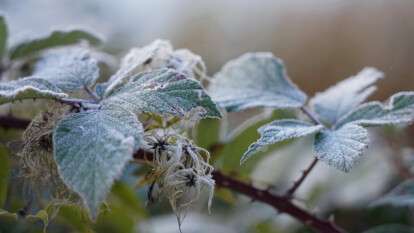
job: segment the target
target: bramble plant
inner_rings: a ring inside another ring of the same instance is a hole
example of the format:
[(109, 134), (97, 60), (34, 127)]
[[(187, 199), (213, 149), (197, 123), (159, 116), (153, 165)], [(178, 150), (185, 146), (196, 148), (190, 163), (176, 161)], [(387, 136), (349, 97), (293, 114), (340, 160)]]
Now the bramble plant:
[[(58, 211), (61, 205), (76, 204), (87, 209), (91, 219), (96, 219), (115, 180), (119, 178), (129, 163), (136, 162), (150, 168), (146, 175), (142, 175), (140, 183), (148, 185), (147, 200), (149, 204), (164, 196), (169, 201), (180, 225), (192, 204), (203, 194), (208, 194), (208, 210), (211, 205), (216, 185), (244, 194), (255, 200), (268, 204), (283, 213), (289, 214), (317, 232), (346, 232), (332, 221), (319, 218), (294, 203), (295, 193), (319, 160), (344, 172), (349, 172), (360, 159), (369, 143), (367, 127), (389, 125), (407, 125), (414, 121), (414, 92), (402, 92), (392, 95), (386, 103), (365, 101), (376, 89), (376, 82), (384, 77), (383, 73), (374, 68), (366, 68), (356, 75), (337, 84), (309, 99), (289, 78), (282, 61), (270, 53), (248, 53), (227, 63), (217, 74), (209, 78), (202, 58), (186, 49), (174, 50), (169, 41), (157, 40), (146, 46), (132, 49), (122, 59), (118, 68), (109, 78), (102, 75), (101, 67), (106, 65), (98, 46), (100, 41), (97, 36), (80, 30), (54, 32), (47, 37), (24, 42), (9, 48), (7, 44), (7, 27), (3, 18), (0, 18), (0, 50), (1, 60), (0, 105), (10, 105), (17, 101), (30, 100), (48, 101), (48, 106), (35, 117), (28, 126), (23, 120), (6, 116), (0, 119), (5, 127), (25, 128), (20, 150), (16, 155), (20, 176), (30, 181), (33, 187), (38, 187), (48, 190), (39, 199), (48, 201), (47, 207), (38, 204), (40, 210), (28, 218), (40, 218), (45, 221), (45, 229), (53, 211)], [(196, 145), (192, 137), (192, 132), (200, 120), (206, 118), (220, 118), (230, 112), (237, 112), (253, 108), (298, 110), (298, 118), (278, 119), (259, 127), (260, 138), (249, 146), (240, 161), (242, 167), (257, 152), (264, 150), (267, 146), (291, 139), (314, 135), (314, 149), (315, 158), (299, 179), (282, 195), (277, 195), (273, 191), (256, 188), (214, 168), (209, 159), (225, 140), (206, 149)], [(414, 205), (414, 182), (409, 180), (374, 204)], [(0, 214), (18, 215), (1, 210)], [(31, 213), (29, 204), (24, 210)], [(28, 64), (30, 71), (22, 71)]]

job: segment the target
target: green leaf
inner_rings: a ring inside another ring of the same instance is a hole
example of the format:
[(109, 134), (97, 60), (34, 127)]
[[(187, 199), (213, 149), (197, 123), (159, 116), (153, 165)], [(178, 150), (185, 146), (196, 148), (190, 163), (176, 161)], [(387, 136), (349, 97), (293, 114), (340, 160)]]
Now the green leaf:
[(401, 225), (397, 224), (388, 224), (390, 225), (385, 225), (377, 226), (373, 228), (363, 232), (364, 233), (412, 233), (414, 232), (414, 228), (410, 226)]
[(87, 87), (91, 87), (99, 77), (99, 73), (98, 62), (93, 58), (92, 58), (90, 53), (87, 49), (80, 47), (72, 47), (70, 48), (63, 48), (50, 51), (44, 54), (36, 65), (34, 74), (32, 76), (48, 80), (62, 90), (66, 92), (72, 92)]
[(111, 202), (114, 206), (115, 204), (124, 210), (129, 215), (134, 217), (135, 218), (144, 218), (146, 215), (146, 210), (145, 206), (141, 203), (141, 201), (137, 196), (136, 192), (132, 186), (122, 182), (116, 182), (113, 186), (111, 194), (114, 198), (115, 199)]
[(43, 79), (30, 77), (13, 81), (0, 83), (0, 105), (5, 103), (12, 102), (17, 100), (32, 99), (38, 98), (49, 99), (58, 99), (63, 98), (68, 96), (64, 93), (57, 87), (51, 83)]
[(70, 115), (59, 122), (56, 127), (53, 134), (54, 156), (57, 163), (60, 176), (68, 187), (79, 194), (90, 211), (91, 215), (95, 218), (99, 207), (109, 192), (113, 182), (121, 173), (127, 162), (132, 158), (132, 154), (135, 149), (139, 148), (143, 131), (142, 125), (137, 120), (135, 115), (125, 110), (113, 108), (112, 109), (104, 108), (105, 109), (77, 113)]
[(302, 137), (319, 132), (325, 127), (321, 125), (315, 125), (305, 122), (297, 120), (291, 119), (286, 120), (276, 120), (270, 123), (260, 127), (258, 130), (261, 136), (256, 142), (250, 145), (248, 149), (244, 154), (240, 162), (242, 163), (244, 162), (255, 153), (260, 150), (269, 145), (277, 143), (285, 140)]
[(377, 200), (373, 202), (372, 206), (389, 205), (400, 207), (414, 207), (414, 179), (409, 179), (411, 180), (407, 180), (400, 184), (384, 196)]
[(219, 106), (224, 107), (229, 111), (238, 111), (254, 107), (270, 107), (283, 109), (288, 108), (297, 108), (302, 106), (306, 100), (306, 95), (295, 86), (289, 79), (286, 73), (283, 62), (279, 59), (275, 57), (270, 53), (249, 53), (229, 62), (216, 74), (209, 87), (209, 92), (212, 96), (213, 100), (217, 102)]
[(81, 207), (77, 205), (72, 204), (70, 205), (64, 205), (60, 207), (59, 212), (59, 219), (61, 219), (70, 225), (75, 231), (76, 232), (89, 233), (93, 233), (97, 232), (92, 230), (93, 224), (84, 208), (81, 208)]
[(29, 215), (26, 217), (28, 220), (35, 221), (39, 220), (42, 221), (43, 225), (43, 233), (47, 233), (47, 228), (49, 224), (49, 215), (47, 211), (45, 210), (40, 210), (34, 215)]
[(376, 90), (375, 84), (379, 79), (383, 78), (383, 73), (374, 68), (365, 68), (356, 75), (340, 82), (334, 86), (320, 93), (317, 93), (310, 101), (310, 105), (314, 111), (318, 114), (319, 119), (325, 123), (332, 125), (336, 123), (339, 119), (359, 105)]
[(314, 145), (315, 152), (318, 159), (344, 172), (349, 172), (354, 165), (363, 153), (368, 144), (368, 134), (367, 130), (360, 126), (353, 124), (347, 124), (336, 130), (324, 130), (316, 135)]
[(389, 99), (388, 103), (384, 104), (377, 102), (370, 102), (362, 105), (345, 116), (336, 124), (340, 126), (350, 122), (361, 125), (366, 126), (374, 126), (392, 124), (406, 124), (414, 122), (414, 92), (401, 92), (396, 94), (395, 94)]
[(148, 112), (157, 113), (163, 115), (169, 114), (181, 117), (193, 110), (197, 110), (201, 117), (220, 117), (220, 113), (215, 104), (203, 89), (198, 81), (188, 78), (183, 74), (171, 69), (162, 69), (154, 71), (139, 74), (132, 78), (126, 83), (107, 94), (106, 98), (103, 102), (104, 105), (112, 105), (121, 106), (134, 112)]
[(0, 16), (0, 59), (3, 56), (6, 51), (7, 47), (8, 30), (7, 27), (6, 21), (4, 17), (2, 16)]
[(84, 41), (88, 41), (89, 43), (94, 45), (100, 43), (100, 39), (94, 35), (84, 31), (80, 30), (74, 30), (70, 31), (54, 31), (49, 35), (45, 37), (37, 39), (27, 41), (19, 44), (10, 49), (10, 59), (17, 59), (37, 53), (45, 49), (61, 46), (79, 43), (79, 42)]

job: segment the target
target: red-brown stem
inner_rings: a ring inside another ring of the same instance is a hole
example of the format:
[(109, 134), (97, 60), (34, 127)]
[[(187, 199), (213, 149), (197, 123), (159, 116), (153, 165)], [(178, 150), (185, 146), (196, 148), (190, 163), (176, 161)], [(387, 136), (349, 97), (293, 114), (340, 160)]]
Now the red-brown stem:
[[(261, 190), (249, 184), (240, 181), (222, 173), (220, 171), (214, 170), (212, 174), (217, 186), (227, 188), (231, 190), (245, 195), (249, 197), (253, 200), (262, 202), (270, 205), (280, 212), (285, 213), (295, 218), (304, 224), (321, 233), (343, 233), (346, 232), (338, 227), (332, 222), (318, 218), (305, 210), (297, 206), (291, 202), (291, 199), (283, 196), (276, 195), (267, 190)], [(139, 149), (134, 155), (134, 159), (141, 162), (148, 160), (152, 160), (152, 154)]]
[(318, 160), (317, 158), (314, 158), (311, 163), (306, 169), (302, 171), (302, 174), (299, 179), (294, 182), (292, 187), (286, 192), (286, 197), (288, 198), (292, 198), (293, 196), (293, 195), (303, 182), (315, 166), (317, 164)]
[[(313, 169), (319, 160), (315, 157), (312, 161), (310, 165), (304, 170), (303, 170), (301, 175), (298, 180), (295, 181), (292, 186), (286, 193), (286, 197), (291, 199), (296, 191), (301, 185), (309, 174)], [(299, 109), (316, 125), (323, 125), (322, 123), (314, 113), (306, 107), (304, 106), (303, 106)]]
[[(333, 222), (321, 219), (317, 217), (305, 210), (297, 206), (287, 197), (276, 195), (267, 190), (262, 190), (257, 188), (252, 185), (242, 182), (230, 176), (224, 174), (217, 170), (213, 172), (213, 177), (216, 182), (217, 186), (223, 187), (247, 196), (257, 201), (268, 204), (280, 212), (285, 213), (289, 215), (318, 232), (323, 233), (345, 233), (345, 231), (338, 227)], [(0, 117), (0, 126), (6, 126), (9, 128), (24, 129), (31, 122), (27, 120), (10, 117)], [(142, 150), (138, 150), (133, 156), (136, 161), (145, 162), (145, 160), (151, 160), (153, 154), (145, 152)]]

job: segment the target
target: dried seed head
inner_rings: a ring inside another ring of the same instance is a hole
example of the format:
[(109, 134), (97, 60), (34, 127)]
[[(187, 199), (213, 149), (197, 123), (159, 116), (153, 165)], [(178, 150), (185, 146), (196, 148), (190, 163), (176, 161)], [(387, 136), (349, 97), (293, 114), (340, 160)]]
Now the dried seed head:
[(180, 225), (191, 205), (198, 200), (202, 190), (207, 190), (209, 197), (208, 206), (209, 212), (211, 206), (214, 190), (215, 183), (212, 176), (213, 167), (208, 163), (210, 155), (205, 149), (196, 146), (189, 140), (181, 136), (176, 134), (172, 131), (161, 130), (149, 131), (144, 138), (146, 142), (144, 148), (152, 151), (154, 155), (152, 163), (153, 167), (152, 174), (155, 182), (150, 189), (148, 197), (154, 198), (154, 187), (156, 187), (159, 193), (165, 196), (169, 201)]

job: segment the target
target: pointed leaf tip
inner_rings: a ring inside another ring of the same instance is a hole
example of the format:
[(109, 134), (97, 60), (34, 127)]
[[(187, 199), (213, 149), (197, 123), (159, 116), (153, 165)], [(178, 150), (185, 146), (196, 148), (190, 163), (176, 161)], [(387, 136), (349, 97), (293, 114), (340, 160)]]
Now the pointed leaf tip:
[(248, 149), (244, 154), (241, 159), (240, 164), (243, 163), (255, 153), (269, 145), (277, 143), (285, 140), (303, 137), (312, 134), (316, 133), (322, 130), (325, 127), (321, 125), (314, 125), (307, 122), (302, 121), (293, 119), (287, 119), (285, 120), (276, 120), (259, 128), (258, 131), (261, 135), (259, 139), (254, 143), (250, 145)]

